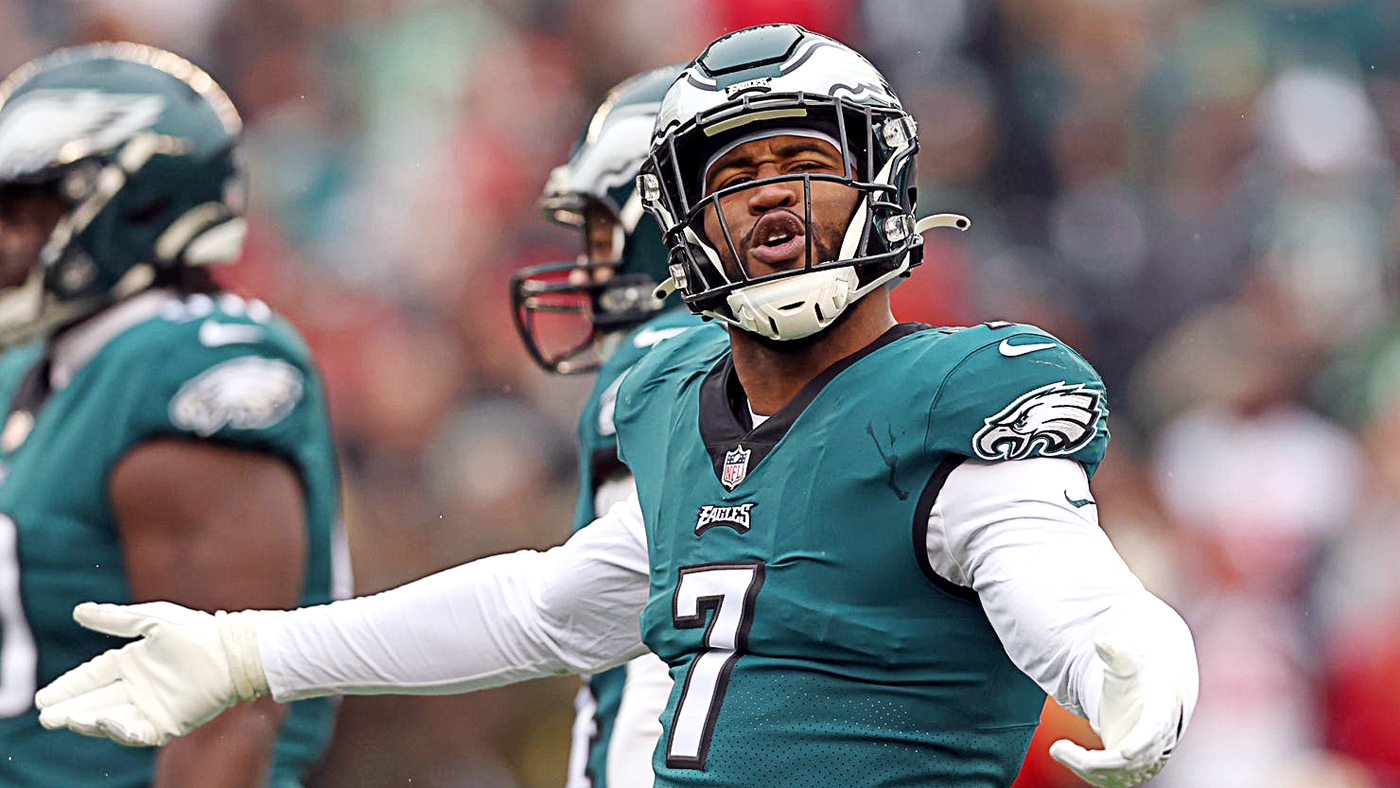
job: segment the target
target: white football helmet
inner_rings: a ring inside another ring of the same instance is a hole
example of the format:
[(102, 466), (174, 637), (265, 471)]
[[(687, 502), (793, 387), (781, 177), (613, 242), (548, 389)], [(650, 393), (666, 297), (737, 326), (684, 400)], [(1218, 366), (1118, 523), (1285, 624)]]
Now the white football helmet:
[[(922, 262), (922, 230), (932, 226), (968, 227), (966, 218), (948, 213), (916, 223), (914, 159), (918, 146), (916, 125), (879, 71), (857, 52), (837, 41), (788, 23), (745, 28), (717, 39), (681, 73), (664, 98), (654, 131), (651, 154), (638, 179), (643, 204), (659, 221), (670, 251), (669, 278), (657, 294), (678, 290), (693, 311), (774, 340), (792, 340), (809, 336), (831, 325), (855, 301)], [(731, 237), (709, 238), (703, 226), (706, 210), (717, 211), (719, 198), (779, 181), (800, 181), (808, 198), (813, 180), (842, 183), (858, 192), (858, 203), (837, 249), (824, 260), (813, 239), (810, 200), (806, 200), (807, 248), (801, 267), (753, 276), (744, 265)], [(837, 144), (846, 168), (843, 174), (794, 173), (753, 180), (705, 194), (703, 170), (717, 154), (747, 139), (761, 138), (766, 133), (810, 134)], [(738, 270), (725, 271), (718, 244), (726, 244)]]

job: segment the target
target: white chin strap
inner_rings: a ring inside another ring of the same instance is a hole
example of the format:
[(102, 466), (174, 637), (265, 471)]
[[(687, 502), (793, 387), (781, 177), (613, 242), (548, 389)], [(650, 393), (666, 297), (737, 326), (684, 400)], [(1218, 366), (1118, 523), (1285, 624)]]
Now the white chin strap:
[(724, 320), (746, 331), (780, 341), (800, 339), (816, 333), (834, 322), (854, 300), (859, 281), (856, 271), (851, 266), (810, 272), (749, 286), (732, 292), (726, 299), (734, 318)]

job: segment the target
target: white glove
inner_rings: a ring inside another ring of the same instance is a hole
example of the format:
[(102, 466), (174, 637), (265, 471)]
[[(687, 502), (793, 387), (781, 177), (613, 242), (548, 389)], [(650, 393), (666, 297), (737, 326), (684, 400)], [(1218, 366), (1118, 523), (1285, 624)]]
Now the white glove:
[(1183, 687), (1183, 679), (1168, 670), (1146, 670), (1130, 652), (1112, 642), (1096, 642), (1097, 653), (1105, 665), (1099, 732), (1106, 749), (1090, 751), (1067, 739), (1054, 742), (1049, 749), (1050, 754), (1084, 780), (1101, 788), (1132, 788), (1155, 776), (1162, 768), (1175, 747), (1189, 717), (1188, 692), (1194, 700), (1195, 686)]
[(128, 746), (162, 746), (176, 736), (184, 735), (239, 700), (250, 700), (269, 691), (256, 646), (255, 616), (268, 614), (259, 611), (207, 614), (164, 601), (125, 606), (87, 602), (74, 608), (74, 619), (84, 627), (107, 634), (142, 639), (104, 653), (62, 675), (37, 693), (35, 702), (40, 712), (40, 723), (47, 729), (67, 728), (89, 736), (106, 737)]

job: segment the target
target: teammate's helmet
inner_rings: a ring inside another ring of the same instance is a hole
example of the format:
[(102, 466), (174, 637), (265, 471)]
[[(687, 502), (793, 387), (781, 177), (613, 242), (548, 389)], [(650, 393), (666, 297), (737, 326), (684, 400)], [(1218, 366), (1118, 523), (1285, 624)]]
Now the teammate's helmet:
[(643, 210), (635, 179), (648, 152), (657, 112), (668, 87), (681, 70), (680, 64), (658, 68), (629, 78), (612, 89), (594, 111), (574, 145), (568, 162), (553, 169), (540, 201), (541, 210), (550, 221), (580, 230), (588, 246), (590, 233), (588, 214), (608, 216), (611, 229), (611, 253), (595, 259), (528, 267), (516, 272), (511, 281), (513, 312), (518, 331), (531, 355), (545, 370), (565, 374), (595, 370), (608, 350), (607, 343), (653, 316), (664, 304), (653, 292), (667, 276), (667, 251), (655, 219)]
[[(916, 225), (914, 156), (918, 147), (915, 120), (906, 112), (882, 75), (863, 56), (841, 43), (790, 23), (745, 28), (715, 40), (688, 66), (667, 93), (656, 125), (651, 153), (638, 180), (644, 204), (659, 220), (670, 252), (669, 279), (661, 291), (679, 290), (692, 310), (772, 339), (787, 340), (808, 336), (830, 325), (851, 303), (922, 262), (922, 239), (918, 232), (928, 226), (966, 226), (966, 219), (947, 214)], [(720, 198), (779, 181), (800, 181), (809, 199), (813, 181), (845, 183), (859, 195), (855, 211), (831, 259), (818, 259), (808, 201), (805, 263), (801, 267), (755, 276), (747, 270), (731, 238), (710, 238), (704, 228), (705, 213), (718, 212)], [(838, 145), (846, 167), (843, 174), (796, 173), (750, 181), (704, 194), (704, 170), (714, 157), (733, 145), (785, 130), (817, 135)], [(718, 244), (728, 244), (729, 258), (738, 261), (737, 271), (725, 271)]]
[(242, 124), (233, 104), (208, 74), (180, 57), (160, 49), (129, 43), (105, 43), (62, 49), (22, 65), (0, 83), (0, 203), (41, 195), (60, 199), (65, 209), (24, 285), (0, 289), (0, 342), (12, 342), (38, 335), (81, 318), (172, 276), (180, 266), (202, 266), (237, 259), (247, 230), (242, 215), (245, 186), (238, 145)]

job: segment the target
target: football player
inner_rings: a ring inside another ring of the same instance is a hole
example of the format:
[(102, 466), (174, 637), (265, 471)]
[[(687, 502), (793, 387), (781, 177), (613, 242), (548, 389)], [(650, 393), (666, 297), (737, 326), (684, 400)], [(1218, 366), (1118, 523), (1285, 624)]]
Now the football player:
[(193, 737), (156, 751), (130, 749), (88, 737), (43, 732), (31, 700), (34, 688), (111, 647), (111, 639), (73, 622), (71, 605), (90, 598), (124, 603), (167, 598), (201, 610), (311, 605), (330, 600), (332, 525), (338, 508), (338, 482), (320, 381), (301, 338), (262, 303), (218, 292), (207, 267), (237, 258), (245, 232), (239, 115), (211, 76), (170, 52), (115, 42), (61, 50), (23, 65), (0, 83), (0, 336), (6, 346), (0, 368), (0, 632), (0, 784), (11, 788), (179, 786), (297, 786), (329, 740), (332, 710), (324, 700), (282, 707), (264, 701), (229, 711)]
[[(523, 268), (511, 280), (516, 327), (529, 352), (544, 369), (561, 374), (596, 371), (595, 385), (579, 419), (579, 491), (573, 529), (580, 529), (634, 490), (630, 475), (618, 459), (613, 412), (621, 377), (644, 355), (661, 342), (701, 322), (676, 302), (669, 309), (652, 293), (667, 276), (667, 253), (657, 221), (643, 210), (635, 181), (647, 153), (661, 98), (682, 67), (670, 65), (637, 75), (612, 88), (592, 114), (573, 147), (569, 160), (551, 173), (540, 205), (547, 218), (581, 232), (585, 250), (579, 261)], [(659, 720), (672, 686), (666, 665), (648, 652), (621, 667), (587, 677), (578, 698), (569, 769), (568, 788), (650, 788), (654, 781), (650, 759), (661, 731)]]
[(39, 693), (43, 723), (150, 746), (189, 731), (226, 704), (270, 694), (282, 700), (340, 692), (456, 691), (617, 664), (649, 648), (668, 664), (674, 683), (653, 762), (657, 786), (1007, 786), (1013, 781), (1047, 694), (1089, 720), (1104, 739), (1102, 751), (1056, 741), (1051, 753), (1096, 786), (1133, 787), (1160, 771), (1189, 722), (1199, 687), (1194, 646), (1184, 621), (1133, 576), (1100, 530), (1089, 482), (1108, 443), (1106, 394), (1093, 368), (1057, 339), (1033, 327), (1000, 322), (957, 330), (896, 323), (886, 286), (919, 262), (923, 228), (967, 223), (959, 216), (914, 220), (913, 165), (918, 130), (882, 77), (861, 55), (831, 39), (782, 23), (740, 30), (713, 41), (667, 91), (638, 187), (670, 249), (669, 281), (692, 309), (724, 327), (686, 331), (650, 351), (626, 376), (615, 403), (618, 446), (638, 490), (556, 549), (488, 557), (373, 597), (292, 612), (249, 611), (218, 618), (169, 604), (80, 606), (74, 614), (91, 627), (144, 639), (91, 661)]

